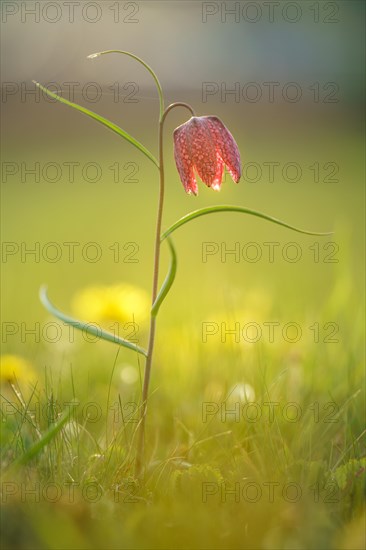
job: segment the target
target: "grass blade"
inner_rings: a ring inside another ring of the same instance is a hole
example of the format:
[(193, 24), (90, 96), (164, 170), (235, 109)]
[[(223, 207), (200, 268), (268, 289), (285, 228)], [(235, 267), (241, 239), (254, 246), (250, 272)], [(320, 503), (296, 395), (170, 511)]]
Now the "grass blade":
[(24, 455), (14, 462), (14, 466), (21, 465), (25, 465), (38, 455), (46, 445), (50, 443), (51, 441), (57, 434), (68, 420), (72, 412), (71, 408), (68, 410), (64, 411), (59, 420), (51, 427), (47, 430), (43, 436), (26, 451)]

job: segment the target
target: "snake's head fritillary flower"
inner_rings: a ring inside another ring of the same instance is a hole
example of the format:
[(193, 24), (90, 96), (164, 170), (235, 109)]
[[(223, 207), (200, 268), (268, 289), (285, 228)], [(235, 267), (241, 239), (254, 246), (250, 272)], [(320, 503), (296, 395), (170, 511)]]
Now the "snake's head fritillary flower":
[(226, 166), (233, 180), (238, 183), (241, 176), (241, 166), (239, 149), (232, 135), (217, 116), (205, 116), (197, 117), (193, 116), (185, 123), (174, 130), (174, 154), (177, 168), (184, 187), (187, 193), (199, 194), (195, 174), (195, 170), (203, 182), (214, 190), (220, 190), (224, 168)]

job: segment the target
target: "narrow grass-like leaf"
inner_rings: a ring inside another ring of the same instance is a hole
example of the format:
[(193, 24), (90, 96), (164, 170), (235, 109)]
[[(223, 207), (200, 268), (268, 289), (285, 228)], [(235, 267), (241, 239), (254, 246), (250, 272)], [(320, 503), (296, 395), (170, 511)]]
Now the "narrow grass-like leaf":
[(42, 286), (39, 294), (41, 302), (46, 309), (52, 314), (65, 323), (87, 333), (98, 337), (101, 339), (115, 343), (132, 350), (147, 357), (146, 350), (137, 345), (115, 335), (98, 327), (97, 327), (90, 323), (86, 323), (75, 319), (59, 311), (48, 299), (46, 287)]
[(152, 307), (151, 312), (152, 316), (156, 317), (162, 303), (169, 291), (174, 281), (176, 275), (177, 265), (177, 259), (176, 252), (171, 239), (168, 236), (167, 240), (168, 244), (171, 254), (171, 261), (168, 274), (167, 275), (156, 299)]
[(15, 461), (14, 466), (21, 465), (25, 465), (38, 455), (46, 445), (50, 443), (51, 441), (57, 434), (68, 420), (72, 412), (72, 408), (69, 408), (69, 410), (64, 411), (59, 420), (51, 427), (46, 431), (44, 435), (25, 452), (25, 454)]
[(71, 107), (95, 120), (105, 126), (130, 143), (146, 156), (159, 168), (159, 164), (157, 160), (148, 149), (147, 149), (139, 142), (129, 134), (117, 125), (105, 118), (91, 111), (60, 96), (49, 90), (37, 82), (33, 81), (39, 88), (49, 96), (57, 100), (62, 103)]
[(149, 72), (152, 76), (155, 82), (157, 89), (159, 97), (160, 109), (160, 119), (162, 118), (164, 111), (164, 101), (162, 88), (159, 80), (157, 76), (151, 67), (138, 56), (127, 51), (121, 50), (106, 50), (100, 52), (94, 53), (87, 56), (88, 59), (94, 59), (98, 57), (106, 54), (115, 53), (123, 54), (128, 56), (136, 60), (144, 66)]
[(164, 232), (161, 237), (161, 242), (178, 228), (194, 219), (208, 214), (220, 212), (235, 212), (242, 213), (258, 217), (300, 233), (315, 236), (328, 236), (334, 233), (331, 232), (322, 233), (305, 230), (297, 228), (276, 218), (248, 208), (238, 206), (226, 205), (219, 205), (217, 206), (207, 207), (192, 212), (182, 217)]

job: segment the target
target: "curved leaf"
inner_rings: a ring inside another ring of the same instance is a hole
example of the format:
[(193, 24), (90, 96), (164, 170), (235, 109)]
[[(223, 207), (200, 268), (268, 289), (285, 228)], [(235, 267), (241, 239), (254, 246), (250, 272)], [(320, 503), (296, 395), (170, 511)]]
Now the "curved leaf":
[(171, 254), (171, 261), (169, 271), (151, 310), (151, 316), (156, 317), (162, 303), (169, 291), (174, 281), (176, 275), (177, 265), (177, 259), (176, 252), (173, 245), (172, 241), (168, 236), (167, 240), (168, 244)]
[(33, 83), (49, 96), (57, 100), (62, 103), (67, 105), (73, 108), (95, 120), (108, 128), (126, 140), (134, 146), (141, 152), (146, 156), (159, 168), (159, 164), (157, 160), (148, 149), (146, 149), (143, 145), (117, 125), (105, 118), (95, 113), (52, 92), (34, 80)]
[(40, 300), (44, 307), (52, 314), (63, 322), (87, 333), (98, 337), (104, 340), (112, 342), (137, 352), (138, 353), (147, 356), (146, 350), (133, 343), (130, 342), (98, 327), (92, 325), (75, 319), (59, 311), (49, 300), (47, 294), (47, 290), (45, 286), (41, 286), (39, 296)]
[(234, 212), (243, 213), (258, 217), (300, 233), (316, 236), (325, 236), (333, 234), (332, 232), (322, 233), (305, 230), (297, 228), (278, 219), (260, 212), (245, 207), (226, 205), (219, 205), (217, 206), (207, 207), (192, 212), (182, 217), (165, 231), (161, 236), (161, 242), (177, 229), (183, 225), (194, 219), (204, 215), (219, 212)]
[(160, 110), (160, 119), (164, 112), (164, 101), (162, 88), (157, 76), (150, 66), (141, 59), (141, 58), (130, 52), (121, 50), (107, 50), (91, 54), (86, 57), (89, 59), (93, 59), (105, 54), (114, 53), (118, 53), (127, 55), (136, 60), (140, 63), (149, 71), (153, 78), (155, 82), (159, 96)]

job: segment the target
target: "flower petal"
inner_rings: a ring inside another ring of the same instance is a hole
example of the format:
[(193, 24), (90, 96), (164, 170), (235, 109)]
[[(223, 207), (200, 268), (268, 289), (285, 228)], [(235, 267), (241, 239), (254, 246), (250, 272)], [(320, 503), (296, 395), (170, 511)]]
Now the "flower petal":
[(202, 181), (209, 187), (214, 182), (217, 171), (217, 161), (215, 144), (212, 135), (205, 119), (207, 117), (192, 117), (187, 123), (187, 141), (190, 153), (190, 157), (197, 172)]
[(187, 133), (186, 124), (183, 124), (176, 129), (173, 134), (174, 140), (174, 155), (177, 169), (186, 192), (196, 195), (198, 194), (198, 188), (193, 168), (193, 164), (188, 147), (187, 140)]
[(210, 187), (215, 190), (219, 191), (221, 187), (222, 181), (223, 172), (224, 164), (217, 150), (216, 152), (216, 173), (213, 182)]
[(238, 183), (241, 176), (241, 165), (239, 149), (231, 133), (217, 116), (208, 116), (206, 117), (201, 117), (206, 119), (208, 127), (209, 127), (217, 148), (218, 148), (220, 157), (221, 157), (234, 181)]

